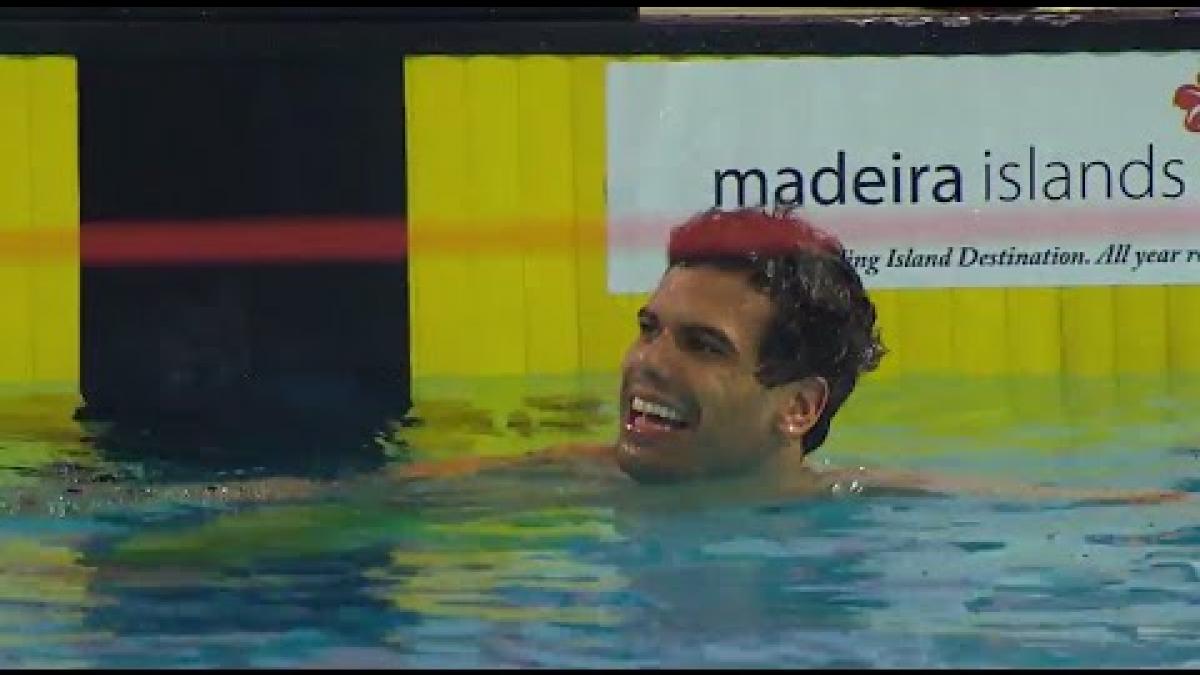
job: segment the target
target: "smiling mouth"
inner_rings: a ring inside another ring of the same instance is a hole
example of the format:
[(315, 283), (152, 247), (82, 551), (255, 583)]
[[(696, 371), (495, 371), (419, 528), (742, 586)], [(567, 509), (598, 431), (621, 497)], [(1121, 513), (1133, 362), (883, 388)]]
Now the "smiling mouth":
[(661, 402), (652, 401), (638, 396), (632, 396), (629, 405), (629, 410), (625, 425), (626, 430), (637, 435), (659, 435), (684, 430), (690, 426), (684, 414), (679, 409)]

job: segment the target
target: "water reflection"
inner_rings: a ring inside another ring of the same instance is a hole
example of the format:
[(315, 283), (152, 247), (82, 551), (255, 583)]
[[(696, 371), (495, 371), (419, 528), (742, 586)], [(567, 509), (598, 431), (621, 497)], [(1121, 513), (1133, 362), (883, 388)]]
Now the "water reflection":
[(615, 537), (604, 515), (583, 509), (542, 510), (433, 526), (434, 541), (447, 542), (441, 547), (431, 547), (427, 541), (414, 541), (411, 547), (393, 549), (389, 567), (369, 571), (369, 576), (379, 584), (377, 592), (399, 609), (420, 614), (424, 620), (454, 618), (488, 622), (531, 622), (592, 626), (615, 626), (623, 620), (605, 596), (625, 590), (627, 582), (613, 565), (592, 563), (571, 555), (565, 544), (586, 546)]

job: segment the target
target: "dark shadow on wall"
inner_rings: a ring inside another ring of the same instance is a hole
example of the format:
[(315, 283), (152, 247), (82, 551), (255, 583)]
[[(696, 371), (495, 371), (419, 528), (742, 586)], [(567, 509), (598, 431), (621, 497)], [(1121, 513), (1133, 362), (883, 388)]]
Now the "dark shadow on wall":
[[(186, 459), (252, 456), (274, 446), (283, 454), (306, 447), (317, 454), (368, 452), (375, 431), (409, 407), (407, 261), (382, 263), (240, 264), (191, 266), (87, 267), (82, 270), (82, 417), (112, 421), (106, 443), (117, 451), (165, 452)], [(205, 224), (249, 217), (395, 218), (401, 228), (405, 212), (404, 88), (402, 59), (297, 61), (183, 60), (164, 55), (158, 59), (79, 60), (81, 227), (108, 221), (134, 221), (165, 228), (181, 221)]]

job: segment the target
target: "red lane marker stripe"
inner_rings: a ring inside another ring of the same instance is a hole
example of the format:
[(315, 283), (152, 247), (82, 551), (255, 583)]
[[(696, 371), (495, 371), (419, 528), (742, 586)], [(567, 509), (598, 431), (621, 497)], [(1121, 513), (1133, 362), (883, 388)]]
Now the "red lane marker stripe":
[[(532, 254), (606, 255), (631, 249), (664, 250), (672, 218), (632, 219), (610, 225), (600, 221), (573, 219), (531, 219), (425, 222), (410, 236), (403, 218), (317, 217), (280, 217), (171, 221), (96, 221), (83, 223), (79, 229), (47, 227), (40, 229), (0, 227), (0, 265), (81, 260), (83, 265), (93, 267), (248, 263), (273, 264), (336, 262), (399, 262), (410, 256), (477, 260), (495, 256), (521, 256)], [(1035, 208), (976, 213), (961, 209), (869, 214), (828, 212), (811, 219), (856, 250), (878, 245), (956, 244), (1053, 240), (1064, 245), (1090, 241), (1139, 241), (1147, 237), (1188, 239), (1200, 230), (1200, 210), (1190, 206), (1058, 210)]]
[(362, 261), (400, 261), (407, 255), (407, 238), (405, 224), (401, 219), (274, 218), (267, 219), (224, 220), (219, 222), (158, 222), (148, 223), (106, 222), (86, 223), (80, 230), (80, 252), (82, 264), (90, 266), (170, 265), (218, 263), (264, 263)]

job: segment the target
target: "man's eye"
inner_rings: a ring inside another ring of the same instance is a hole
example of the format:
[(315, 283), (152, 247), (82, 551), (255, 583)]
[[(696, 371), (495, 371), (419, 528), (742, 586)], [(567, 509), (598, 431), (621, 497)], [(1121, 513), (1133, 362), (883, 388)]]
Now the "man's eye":
[(713, 340), (700, 337), (693, 337), (687, 342), (690, 350), (709, 355), (721, 355), (725, 354), (725, 350), (723, 346)]

